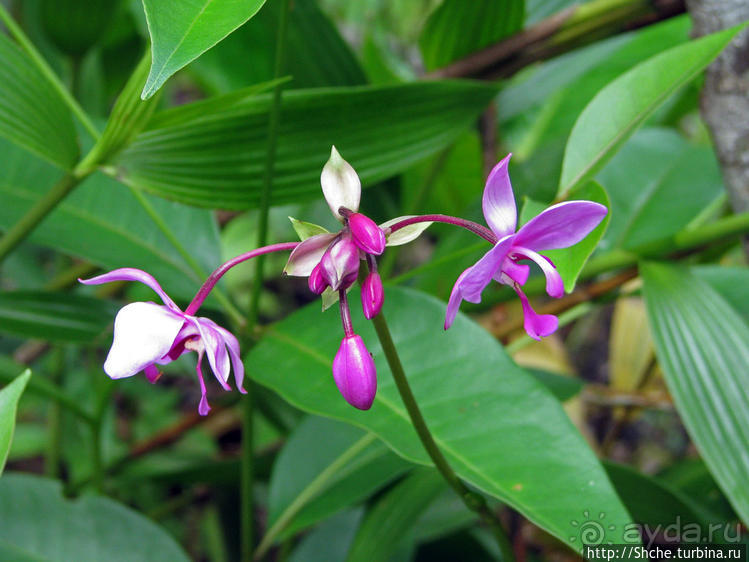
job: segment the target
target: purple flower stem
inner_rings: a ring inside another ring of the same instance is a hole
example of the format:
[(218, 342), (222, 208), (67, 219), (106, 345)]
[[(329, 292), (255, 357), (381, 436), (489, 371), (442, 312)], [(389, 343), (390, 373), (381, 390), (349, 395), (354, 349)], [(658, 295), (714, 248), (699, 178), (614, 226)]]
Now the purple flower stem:
[(346, 290), (339, 290), (339, 303), (342, 322), (345, 336), (349, 337), (354, 335), (349, 306), (348, 303)]
[(297, 247), (300, 242), (286, 242), (265, 246), (239, 255), (229, 260), (217, 268), (206, 280), (201, 287), (196, 295), (186, 309), (185, 314), (192, 316), (200, 307), (208, 295), (224, 274), (237, 265), (255, 257), (273, 252), (284, 251), (291, 251)]
[(394, 232), (409, 225), (424, 222), (440, 222), (462, 227), (481, 237), (491, 244), (496, 244), (498, 240), (495, 234), (488, 228), (472, 221), (446, 215), (438, 214), (431, 214), (412, 217), (403, 220), (390, 226), (390, 232)]

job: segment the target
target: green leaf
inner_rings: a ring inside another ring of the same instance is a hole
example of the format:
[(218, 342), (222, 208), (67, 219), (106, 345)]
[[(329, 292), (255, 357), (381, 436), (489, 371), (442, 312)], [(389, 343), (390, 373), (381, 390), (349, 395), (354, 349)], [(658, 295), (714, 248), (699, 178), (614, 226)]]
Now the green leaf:
[(746, 485), (749, 463), (745, 448), (749, 442), (749, 391), (746, 384), (746, 367), (749, 363), (749, 327), (719, 293), (686, 269), (662, 264), (646, 263), (641, 266), (648, 315), (656, 346), (656, 353), (670, 392), (686, 427), (706, 463), (742, 520), (749, 520), (749, 489)]
[[(570, 541), (570, 521), (579, 512), (581, 493), (591, 509), (603, 510), (620, 529), (630, 519), (591, 450), (569, 420), (557, 400), (527, 372), (515, 365), (486, 330), (459, 314), (451, 330), (443, 332), (445, 304), (412, 290), (388, 289), (384, 309), (410, 383), (432, 433), (454, 470), (463, 479), (522, 512), (527, 518), (574, 547), (580, 547)], [(247, 371), (260, 383), (273, 389), (292, 404), (310, 412), (336, 418), (370, 430), (404, 458), (422, 464), (431, 463), (409, 421), (372, 328), (359, 311), (352, 311), (355, 330), (363, 337), (378, 367), (378, 390), (372, 410), (364, 412), (352, 408), (341, 397), (332, 379), (332, 361), (343, 337), (337, 313), (321, 313), (315, 302), (269, 330), (265, 338), (247, 357)], [(352, 292), (349, 302), (358, 302), (358, 295)]]
[(97, 562), (108, 559), (115, 553), (118, 561), (166, 560), (188, 562), (188, 558), (170, 535), (151, 521), (129, 508), (105, 497), (87, 496), (72, 500), (64, 499), (60, 482), (25, 474), (9, 474), (0, 479), (0, 531), (0, 543), (27, 553), (38, 561), (58, 561)]
[(716, 265), (695, 266), (692, 270), (697, 277), (711, 285), (745, 322), (749, 325), (749, 270), (745, 267), (727, 267)]
[(0, 475), (1, 475), (6, 462), (12, 441), (15, 424), (16, 413), (18, 401), (26, 386), (31, 375), (31, 371), (27, 369), (12, 382), (0, 390)]
[(4, 137), (63, 169), (69, 169), (74, 165), (79, 153), (73, 121), (68, 108), (30, 58), (24, 53), (4, 34), (0, 32), (0, 136)]
[(444, 0), (429, 17), (419, 38), (419, 44), (426, 69), (430, 71), (443, 66), (483, 48), (523, 28), (525, 12), (525, 0), (474, 0), (470, 2), (463, 0)]
[[(121, 267), (137, 267), (148, 271), (157, 278), (168, 293), (174, 297), (191, 298), (203, 280), (199, 278), (160, 231), (128, 188), (100, 173), (96, 173), (79, 186), (31, 233), (30, 241), (86, 259), (106, 269)], [(13, 224), (54, 184), (59, 174), (58, 170), (0, 139), (0, 151), (3, 155), (3, 175), (0, 179), (0, 196), (4, 204), (0, 206), (0, 228), (7, 229)], [(210, 212), (191, 208), (149, 197), (151, 204), (180, 240), (189, 246), (193, 256), (206, 271), (214, 269), (220, 261), (219, 238), (215, 219)]]
[(142, 93), (142, 100), (150, 97), (170, 76), (219, 42), (253, 16), (264, 4), (266, 0), (249, 0), (238, 2), (234, 0), (201, 0), (197, 2), (182, 2), (178, 3), (162, 0), (142, 0), (152, 44), (152, 62), (150, 71)]
[(340, 513), (326, 521), (302, 539), (289, 558), (289, 562), (344, 562), (357, 530), (363, 517), (363, 508), (359, 508)]
[[(450, 144), (465, 128), (469, 127), (495, 94), (495, 87), (466, 81), (445, 81), (392, 86), (287, 91), (283, 97), (272, 200), (274, 205), (320, 197), (320, 173), (333, 143), (357, 171), (364, 185), (371, 185), (401, 172), (419, 160)], [(127, 184), (143, 188), (163, 197), (198, 206), (231, 209), (248, 209), (259, 205), (266, 148), (267, 121), (271, 98), (265, 95), (233, 102), (229, 107), (221, 107), (221, 97), (197, 117), (189, 106), (171, 111), (168, 124), (162, 124), (158, 113), (153, 122), (119, 158), (115, 174)], [(179, 112), (183, 112), (185, 119), (178, 121)]]
[(119, 4), (110, 0), (42, 0), (40, 4), (41, 20), (45, 33), (59, 49), (68, 55), (80, 58), (92, 47), (97, 43), (110, 24)]
[(660, 104), (679, 88), (689, 82), (711, 62), (744, 26), (738, 26), (670, 49), (649, 59), (617, 78), (596, 95), (577, 120), (568, 140), (563, 163), (558, 195), (563, 196), (601, 168), (605, 163)]
[[(327, 419), (310, 416), (299, 425), (290, 437), (277, 459), (271, 476), (269, 494), (269, 528), (296, 509), (296, 515), (278, 535), (279, 539), (290, 536), (297, 531), (324, 519), (346, 507), (352, 506), (362, 501), (379, 488), (412, 466), (393, 453), (373, 436), (355, 427)], [(322, 435), (326, 436), (323, 441), (318, 438)]]
[(66, 293), (52, 293), (36, 291), (0, 292), (0, 331), (28, 338), (35, 338), (50, 341), (89, 343), (109, 326), (113, 320), (117, 307), (112, 303), (100, 299)]
[(445, 489), (446, 483), (435, 469), (420, 468), (414, 471), (395, 487), (380, 498), (367, 514), (356, 535), (347, 558), (347, 562), (368, 562), (372, 560), (388, 560), (398, 547), (400, 540), (406, 536), (429, 505)]
[(687, 226), (689, 222), (713, 202), (724, 192), (719, 168), (713, 151), (709, 146), (695, 146), (690, 144), (673, 130), (651, 128), (637, 132), (596, 177), (605, 186), (611, 200), (611, 222), (601, 245), (602, 249), (623, 248), (629, 250), (672, 236)]
[[(353, 52), (340, 35), (334, 23), (320, 10), (315, 0), (294, 0), (288, 15), (288, 27), (286, 37), (286, 53), (292, 53), (285, 62), (284, 71), (294, 78), (288, 87), (301, 88), (362, 85), (368, 82)], [(197, 76), (200, 83), (215, 93), (229, 92), (248, 85), (273, 79), (274, 73), (276, 34), (282, 2), (274, 1), (269, 3), (253, 18), (191, 64), (187, 69)]]
[[(570, 294), (574, 289), (578, 278), (585, 264), (603, 236), (611, 218), (611, 205), (606, 191), (596, 181), (589, 181), (568, 194), (567, 200), (585, 200), (594, 201), (602, 204), (608, 208), (609, 212), (598, 226), (582, 241), (568, 248), (540, 252), (551, 259), (564, 282), (565, 291)], [(525, 223), (543, 210), (546, 206), (526, 198), (521, 214), (521, 223)]]

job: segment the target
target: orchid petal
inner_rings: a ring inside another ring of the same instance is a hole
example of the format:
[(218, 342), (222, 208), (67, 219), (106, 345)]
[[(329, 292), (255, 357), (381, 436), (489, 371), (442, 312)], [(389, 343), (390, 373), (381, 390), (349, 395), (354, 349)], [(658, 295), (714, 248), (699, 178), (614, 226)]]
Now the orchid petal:
[(290, 216), (289, 219), (296, 233), (299, 237), (301, 241), (303, 241), (313, 236), (320, 234), (329, 233), (329, 231), (322, 226), (311, 223), (305, 221), (301, 221)]
[(148, 365), (144, 369), (145, 374), (148, 381), (153, 384), (161, 377), (161, 373), (157, 367), (153, 363)]
[(535, 312), (531, 306), (526, 296), (518, 286), (513, 287), (520, 298), (524, 316), (524, 329), (531, 338), (538, 340), (555, 332), (558, 326), (558, 320), (556, 316), (550, 315), (540, 315)]
[(244, 370), (244, 366), (241, 359), (239, 343), (236, 337), (231, 332), (220, 326), (216, 325), (216, 329), (223, 339), (230, 355), (234, 374), (234, 377), (237, 388), (241, 393), (245, 394), (248, 392), (243, 388)]
[(564, 293), (564, 285), (560, 275), (551, 261), (547, 258), (527, 248), (513, 246), (513, 253), (517, 253), (521, 257), (525, 257), (532, 260), (540, 267), (546, 278), (546, 291), (549, 296), (556, 298), (561, 298)]
[(196, 365), (196, 373), (198, 378), (201, 391), (201, 398), (198, 410), (200, 415), (204, 416), (208, 414), (211, 408), (207, 400), (207, 391), (202, 371), (202, 367), (203, 351), (198, 351), (198, 359)]
[(516, 205), (508, 172), (508, 166), (511, 153), (493, 168), (488, 177), (482, 199), (482, 204), (485, 220), (493, 232), (500, 238), (515, 232), (517, 217)]
[(104, 370), (111, 378), (116, 379), (132, 376), (166, 355), (170, 350), (185, 320), (183, 316), (164, 306), (151, 303), (136, 302), (127, 305), (120, 310), (115, 318), (113, 343), (104, 365)]
[[(504, 260), (500, 271), (494, 275), (494, 279), (503, 284), (511, 285), (516, 283), (522, 286), (526, 283), (530, 272), (530, 266), (523, 264), (519, 264), (508, 257)], [(508, 278), (509, 282), (505, 279)]]
[(586, 237), (603, 219), (609, 210), (603, 205), (590, 201), (568, 201), (551, 206), (522, 226), (516, 235), (515, 244), (537, 251), (565, 248), (574, 245)]
[(481, 301), (481, 293), (491, 280), (500, 267), (511, 248), (513, 237), (509, 236), (501, 240), (459, 278), (463, 299), (472, 302), (477, 303)]
[(324, 233), (312, 236), (301, 242), (291, 253), (288, 261), (284, 269), (284, 273), (288, 275), (295, 276), (305, 277), (310, 275), (315, 266), (319, 263), (328, 247), (338, 234), (332, 233)]
[(454, 285), (449, 298), (444, 325), (444, 329), (447, 330), (452, 324), (458, 312), (463, 296), (461, 289), (461, 285), (462, 281), (471, 268), (468, 268), (459, 276)]
[(78, 279), (79, 282), (86, 285), (95, 285), (117, 281), (136, 281), (144, 284), (148, 286), (158, 294), (164, 303), (166, 305), (173, 310), (181, 311), (172, 300), (163, 290), (155, 278), (148, 273), (139, 269), (133, 268), (121, 268), (86, 280)]
[(196, 318), (190, 317), (189, 319), (196, 327), (199, 331), (201, 340), (205, 349), (209, 364), (216, 378), (220, 383), (224, 389), (229, 390), (227, 381), (229, 374), (229, 358), (223, 340), (214, 328), (215, 324), (210, 320), (206, 318)]
[(361, 185), (359, 177), (352, 166), (342, 158), (334, 146), (331, 150), (331, 155), (324, 167), (321, 176), (321, 184), (324, 196), (332, 212), (337, 219), (344, 221), (339, 212), (339, 208), (343, 207), (354, 212), (358, 211), (361, 193)]

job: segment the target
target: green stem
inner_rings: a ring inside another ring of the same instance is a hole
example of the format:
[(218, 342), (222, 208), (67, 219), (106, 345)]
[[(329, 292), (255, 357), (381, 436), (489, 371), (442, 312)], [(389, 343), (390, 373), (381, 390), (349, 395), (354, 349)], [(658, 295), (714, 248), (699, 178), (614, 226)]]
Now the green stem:
[(66, 174), (52, 189), (34, 204), (31, 209), (6, 232), (0, 239), (0, 263), (19, 245), (48, 214), (82, 181), (83, 177), (73, 174)]
[[(177, 251), (196, 275), (198, 279), (204, 278), (208, 275), (194, 257), (174, 234), (164, 220), (154, 208), (150, 201), (145, 196), (142, 191), (136, 188), (130, 188), (131, 192), (146, 212), (157, 227)], [(213, 293), (226, 312), (234, 323), (240, 326), (244, 323), (244, 317), (240, 310), (234, 305), (226, 294), (217, 287)]]
[(381, 312), (372, 321), (388, 363), (399, 393), (407, 410), (412, 423), (423, 445), (435, 466), (445, 480), (453, 489), (469, 509), (477, 513), (491, 531), (502, 553), (503, 561), (513, 561), (514, 557), (511, 545), (495, 513), (490, 510), (484, 497), (469, 489), (457, 476), (440, 450), (430, 432), (410, 387), (383, 313)]
[(58, 93), (91, 136), (97, 141), (100, 134), (88, 116), (72, 95), (62, 83), (59, 78), (36, 49), (20, 27), (16, 23), (1, 2), (0, 4), (0, 18), (20, 46), (32, 60), (37, 68), (46, 78), (54, 90)]
[[(241, 550), (241, 561), (248, 562), (252, 559), (253, 543), (253, 488), (254, 470), (253, 423), (254, 411), (252, 398), (253, 392), (253, 384), (249, 380), (246, 386), (248, 396), (244, 396), (242, 410), (241, 503), (241, 523), (240, 528)], [(279, 82), (274, 88), (268, 123), (267, 148), (264, 179), (259, 211), (257, 247), (267, 246), (269, 210), (273, 181), (280, 117), (283, 82)], [(283, 70), (288, 14), (291, 0), (279, 0), (281, 4), (276, 43), (274, 79), (280, 79)], [(263, 272), (265, 256), (261, 255), (257, 259), (248, 316), (247, 333), (252, 335), (256, 326), (263, 283)]]
[(354, 443), (322, 471), (304, 488), (294, 500), (282, 513), (273, 525), (266, 532), (254, 554), (254, 559), (259, 560), (268, 550), (277, 536), (281, 533), (301, 510), (306, 505), (321, 492), (329, 481), (337, 474), (353, 459), (375, 441), (375, 434), (368, 433)]

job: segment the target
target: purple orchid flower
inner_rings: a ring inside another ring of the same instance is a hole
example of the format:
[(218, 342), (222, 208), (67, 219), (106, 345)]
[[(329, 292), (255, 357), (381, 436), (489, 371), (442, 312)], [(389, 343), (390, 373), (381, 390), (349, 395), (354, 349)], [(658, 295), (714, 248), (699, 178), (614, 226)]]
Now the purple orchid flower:
[(602, 221), (608, 211), (606, 207), (598, 203), (589, 201), (567, 201), (551, 206), (529, 221), (516, 232), (517, 211), (508, 171), (509, 155), (494, 167), (487, 180), (482, 201), (484, 217), (496, 239), (493, 247), (477, 262), (462, 273), (456, 281), (449, 299), (444, 328), (449, 329), (457, 313), (461, 300), (477, 303), (481, 301), (481, 293), (492, 279), (512, 287), (520, 297), (524, 315), (524, 327), (529, 336), (538, 340), (553, 333), (558, 328), (558, 319), (552, 315), (539, 315), (532, 308), (520, 287), (527, 281), (530, 266), (517, 262), (530, 259), (540, 267), (546, 278), (546, 290), (550, 297), (559, 298), (564, 294), (563, 281), (550, 259), (538, 253), (542, 251), (569, 247), (581, 241)]
[(242, 386), (244, 375), (244, 368), (240, 355), (238, 342), (235, 336), (208, 318), (193, 316), (182, 311), (164, 291), (159, 284), (150, 274), (136, 268), (123, 268), (86, 280), (79, 280), (82, 284), (95, 285), (116, 281), (138, 281), (153, 289), (165, 304), (161, 305), (150, 302), (137, 302), (126, 305), (118, 312), (115, 319), (113, 344), (104, 364), (104, 371), (113, 379), (129, 377), (143, 370), (149, 382), (154, 383), (162, 375), (156, 366), (170, 363), (187, 351), (196, 351), (198, 355), (196, 370), (201, 390), (201, 398), (198, 410), (201, 415), (206, 415), (210, 409), (206, 396), (206, 388), (201, 368), (203, 356), (207, 355), (209, 364), (216, 378), (225, 390), (231, 390), (228, 381), (231, 358), (237, 388), (242, 394), (246, 392)]

